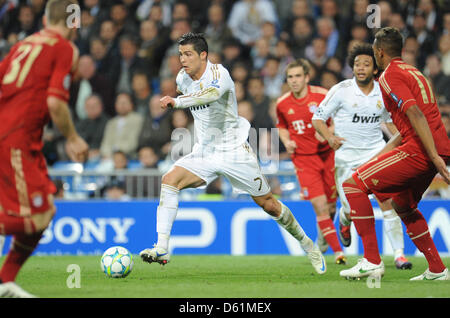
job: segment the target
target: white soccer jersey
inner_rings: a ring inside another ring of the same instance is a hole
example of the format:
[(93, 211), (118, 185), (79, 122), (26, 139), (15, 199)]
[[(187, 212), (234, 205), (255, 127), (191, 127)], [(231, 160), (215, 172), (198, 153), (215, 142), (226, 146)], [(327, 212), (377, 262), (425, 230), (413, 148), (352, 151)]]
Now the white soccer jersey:
[(195, 132), (199, 145), (213, 147), (220, 149), (232, 149), (240, 146), (247, 140), (250, 127), (250, 123), (245, 119), (238, 116), (237, 103), (234, 84), (228, 71), (220, 64), (213, 64), (208, 60), (206, 70), (200, 79), (195, 81), (182, 69), (178, 74), (176, 80), (177, 88), (183, 95), (178, 96), (175, 100), (175, 108), (189, 108), (194, 118)]
[(360, 89), (357, 84), (355, 78), (341, 81), (340, 83), (332, 87), (317, 109), (312, 120), (321, 120), (326, 121), (328, 118), (333, 117), (335, 128), (335, 135), (345, 138), (343, 145), (335, 152), (335, 160), (336, 166), (343, 166), (350, 165), (355, 162), (366, 161), (368, 156), (373, 156), (374, 150), (382, 148), (385, 144), (380, 124), (383, 122), (392, 122), (388, 111), (385, 109), (379, 85), (375, 80), (373, 89), (369, 95), (365, 95)]

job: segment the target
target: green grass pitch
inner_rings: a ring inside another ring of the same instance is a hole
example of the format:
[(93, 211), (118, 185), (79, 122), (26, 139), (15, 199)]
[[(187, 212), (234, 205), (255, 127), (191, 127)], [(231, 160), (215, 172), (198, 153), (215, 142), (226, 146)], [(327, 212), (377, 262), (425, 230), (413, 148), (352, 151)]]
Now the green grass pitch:
[[(383, 257), (386, 268), (385, 275), (378, 286), (374, 283), (370, 289), (366, 280), (348, 281), (339, 276), (339, 270), (355, 265), (358, 257), (349, 257), (348, 265), (335, 265), (333, 256), (327, 256), (328, 269), (325, 275), (317, 275), (311, 266), (307, 257), (269, 255), (271, 256), (194, 256), (174, 255), (168, 265), (162, 267), (158, 264), (143, 263), (138, 256), (134, 255), (134, 269), (128, 277), (120, 279), (107, 278), (100, 269), (100, 256), (34, 256), (29, 259), (17, 277), (17, 283), (26, 290), (40, 297), (59, 298), (305, 298), (391, 298), (418, 298), (433, 297), (446, 298), (450, 297), (450, 281), (428, 281), (412, 282), (408, 279), (421, 273), (428, 267), (424, 257), (409, 257), (413, 264), (413, 270), (396, 270), (392, 257)], [(67, 282), (76, 282), (69, 276), (76, 272), (67, 272), (69, 264), (77, 264), (80, 269), (80, 288), (69, 288)], [(444, 259), (445, 266), (450, 267), (450, 256)]]

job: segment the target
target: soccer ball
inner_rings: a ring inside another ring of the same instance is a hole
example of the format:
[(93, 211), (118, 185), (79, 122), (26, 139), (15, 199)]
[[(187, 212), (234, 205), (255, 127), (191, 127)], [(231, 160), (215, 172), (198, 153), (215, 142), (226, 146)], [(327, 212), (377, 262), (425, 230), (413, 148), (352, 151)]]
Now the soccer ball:
[(126, 248), (119, 246), (115, 246), (107, 249), (103, 254), (101, 258), (101, 268), (105, 274), (109, 277), (120, 278), (126, 277), (132, 270), (134, 262), (133, 263), (132, 255)]

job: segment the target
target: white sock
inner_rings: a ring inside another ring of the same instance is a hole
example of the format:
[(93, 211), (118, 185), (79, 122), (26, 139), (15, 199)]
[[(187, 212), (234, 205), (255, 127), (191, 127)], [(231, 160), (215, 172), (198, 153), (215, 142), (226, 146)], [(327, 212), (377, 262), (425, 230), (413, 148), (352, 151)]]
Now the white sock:
[(383, 211), (384, 222), (383, 222), (385, 231), (387, 235), (393, 250), (394, 250), (394, 257), (397, 258), (403, 255), (404, 247), (403, 229), (401, 219), (394, 210)]
[(170, 235), (173, 223), (175, 220), (178, 208), (178, 196), (179, 190), (175, 187), (164, 184), (162, 184), (161, 187), (160, 201), (157, 210), (157, 226), (158, 240), (156, 245), (163, 248), (167, 250), (168, 248)]
[(306, 253), (308, 253), (312, 250), (313, 246), (313, 241), (307, 236), (302, 228), (297, 221), (288, 207), (284, 205), (281, 201), (279, 201), (282, 208), (280, 216), (273, 219), (285, 229), (294, 237), (299, 241), (301, 246)]
[(345, 226), (350, 226), (351, 224), (351, 220), (347, 219), (346, 215), (348, 216), (349, 213), (346, 213), (346, 212), (342, 206), (339, 211), (339, 219), (340, 223), (344, 225)]
[(4, 255), (2, 254), (5, 240), (5, 236), (4, 235), (0, 235), (0, 256)]

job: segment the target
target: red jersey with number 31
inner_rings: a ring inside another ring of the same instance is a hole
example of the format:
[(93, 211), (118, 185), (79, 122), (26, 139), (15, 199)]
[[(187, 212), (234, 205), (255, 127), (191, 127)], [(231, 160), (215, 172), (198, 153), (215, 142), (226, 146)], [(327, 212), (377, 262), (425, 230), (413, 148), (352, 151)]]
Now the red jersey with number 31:
[[(297, 147), (294, 154), (303, 155), (309, 155), (321, 153), (331, 149), (327, 141), (321, 142), (316, 138), (316, 131), (312, 124), (312, 117), (315, 111), (321, 102), (325, 97), (327, 93), (326, 89), (321, 87), (308, 85), (308, 93), (304, 98), (296, 99), (292, 92), (287, 93), (278, 99), (276, 111), (278, 121), (276, 127), (289, 130), (290, 139), (296, 142)], [(326, 122), (330, 124), (330, 120)]]
[(14, 45), (8, 54), (0, 64), (0, 144), (11, 147), (30, 150), (41, 150), (43, 129), (50, 119), (47, 103), (47, 96), (54, 96), (67, 102), (69, 98), (69, 89), (76, 63), (77, 52), (72, 43), (53, 31), (45, 29), (28, 37)]
[(417, 105), (426, 118), (433, 137), (436, 148), (439, 155), (450, 156), (450, 142), (443, 124), (435, 96), (429, 81), (419, 70), (413, 66), (406, 64), (400, 57), (392, 60), (379, 79), (380, 86), (382, 93), (385, 106), (390, 113), (393, 121), (402, 136), (402, 146), (407, 145), (417, 149), (426, 155), (426, 152), (419, 137), (416, 134), (405, 112), (413, 105)]

